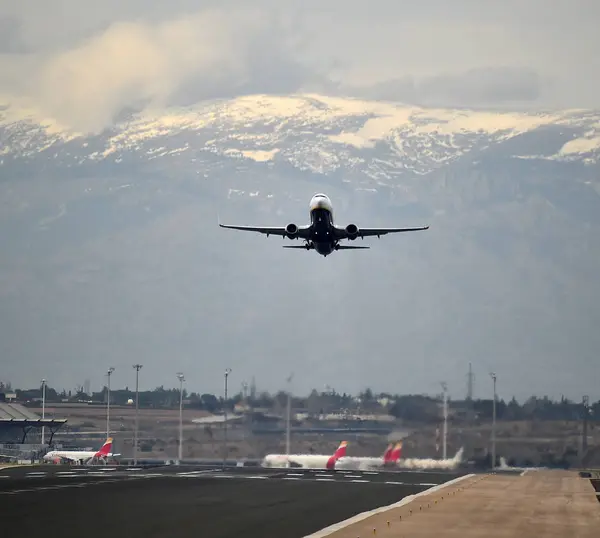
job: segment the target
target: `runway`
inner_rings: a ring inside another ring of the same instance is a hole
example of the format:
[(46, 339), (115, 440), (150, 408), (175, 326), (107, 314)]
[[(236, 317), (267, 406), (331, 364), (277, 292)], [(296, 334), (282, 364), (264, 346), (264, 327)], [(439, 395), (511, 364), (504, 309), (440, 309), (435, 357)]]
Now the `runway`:
[(159, 477), (234, 479), (332, 482), (336, 481), (356, 483), (376, 483), (392, 485), (412, 485), (425, 488), (441, 484), (461, 474), (462, 473), (399, 471), (371, 471), (300, 469), (268, 469), (249, 467), (229, 467), (225, 468), (204, 466), (155, 466), (151, 467), (135, 466), (100, 466), (90, 467), (46, 465), (47, 466), (12, 468), (0, 470), (0, 494), (10, 494), (13, 485), (30, 490), (33, 484), (41, 483), (46, 484), (64, 481), (121, 480), (132, 478), (155, 478)]
[(0, 470), (0, 509), (4, 532), (26, 537), (37, 536), (42, 532), (68, 537), (122, 535), (130, 537), (175, 536), (246, 537), (300, 538), (320, 529), (361, 512), (392, 503), (456, 477), (456, 473), (329, 471), (295, 469), (205, 468), (178, 466), (156, 467), (91, 467), (43, 466)]

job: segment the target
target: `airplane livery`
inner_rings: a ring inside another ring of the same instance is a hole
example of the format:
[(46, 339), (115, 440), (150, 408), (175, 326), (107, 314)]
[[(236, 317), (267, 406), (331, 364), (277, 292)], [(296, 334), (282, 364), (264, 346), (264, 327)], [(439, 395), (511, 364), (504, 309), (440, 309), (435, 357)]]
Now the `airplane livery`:
[(299, 239), (305, 240), (303, 245), (288, 245), (283, 248), (314, 250), (322, 256), (327, 256), (336, 250), (365, 249), (371, 248), (367, 246), (341, 245), (340, 241), (375, 236), (379, 237), (391, 233), (427, 230), (429, 226), (406, 228), (360, 228), (354, 224), (349, 224), (344, 227), (338, 227), (334, 223), (332, 202), (327, 195), (319, 193), (314, 195), (310, 202), (310, 224), (301, 226), (291, 223), (284, 227), (263, 227), (219, 224), (220, 227), (241, 230), (258, 232), (267, 235), (275, 235), (294, 240)]
[(43, 460), (57, 463), (66, 462), (80, 464), (91, 464), (94, 460), (104, 464), (108, 458), (120, 455), (120, 454), (112, 454), (113, 438), (107, 438), (107, 439), (100, 449), (96, 451), (82, 451), (54, 450), (47, 453), (43, 456)]

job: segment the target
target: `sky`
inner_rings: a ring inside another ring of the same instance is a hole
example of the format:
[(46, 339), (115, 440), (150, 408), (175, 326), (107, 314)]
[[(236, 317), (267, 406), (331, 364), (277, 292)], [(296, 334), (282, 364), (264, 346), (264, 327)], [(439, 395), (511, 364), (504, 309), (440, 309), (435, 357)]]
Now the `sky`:
[(18, 102), (77, 130), (95, 132), (110, 124), (123, 108), (150, 105), (187, 104), (198, 100), (252, 93), (313, 90), (415, 102), (426, 105), (600, 108), (600, 58), (597, 53), (600, 48), (600, 3), (594, 0), (507, 0), (500, 2), (425, 0), (322, 1), (304, 0), (174, 0), (167, 3), (156, 0), (107, 0), (101, 3), (88, 0), (25, 0), (0, 4), (0, 95), (4, 101)]
[[(478, 0), (343, 0), (218, 0), (103, 0), (23, 0), (0, 3), (0, 103), (21, 105), (79, 131), (97, 132), (110, 125), (128, 107), (183, 105), (202, 100), (247, 94), (317, 91), (441, 106), (541, 108), (600, 108), (600, 2), (596, 0), (504, 0), (500, 3)], [(16, 306), (0, 309), (6, 334), (18, 335), (31, 322), (44, 324), (53, 357), (42, 339), (12, 338), (7, 349), (20, 359), (2, 370), (14, 380), (49, 377), (46, 363), (32, 364), (32, 357), (46, 356), (62, 379), (82, 381), (90, 376), (89, 364), (105, 364), (114, 334), (126, 331), (118, 320), (132, 318), (136, 325), (117, 363), (116, 385), (132, 384), (131, 356), (169, 354), (172, 342), (162, 339), (159, 330), (144, 342), (147, 325), (176, 327), (189, 353), (182, 367), (196, 386), (221, 387), (222, 365), (214, 358), (210, 378), (198, 356), (206, 345), (196, 328), (211, 321), (200, 309), (211, 287), (196, 285), (204, 253), (198, 250), (198, 230), (215, 224), (215, 215), (204, 215), (192, 195), (172, 212), (189, 217), (179, 229), (169, 222), (121, 231), (120, 242), (111, 234), (115, 212), (105, 211), (108, 235), (96, 240), (93, 218), (85, 220), (86, 202), (67, 208), (73, 224), (56, 240), (62, 259), (38, 238), (38, 265), (11, 260), (17, 268), (28, 267), (17, 281), (4, 280)], [(432, 370), (449, 381), (454, 397), (463, 394), (467, 367), (463, 345), (485, 357), (486, 331), (474, 331), (480, 348), (460, 341), (462, 332), (477, 316), (457, 318), (449, 326), (440, 304), (453, 309), (460, 302), (453, 286), (444, 287), (436, 261), (455, 261), (460, 248), (445, 251), (446, 256), (415, 264), (423, 237), (414, 242), (417, 257), (402, 258), (412, 279), (429, 270), (439, 286), (426, 281), (409, 289), (385, 263), (386, 247), (360, 262), (337, 256), (323, 264), (309, 256), (294, 296), (286, 279), (256, 285), (249, 276), (244, 304), (283, 309), (255, 321), (258, 334), (271, 335), (268, 319), (284, 319), (284, 308), (293, 303), (297, 319), (305, 315), (314, 325), (316, 344), (330, 336), (312, 311), (316, 307), (311, 294), (318, 285), (347, 299), (345, 311), (334, 301), (322, 307), (331, 318), (346, 315), (349, 323), (336, 328), (339, 346), (355, 344), (346, 337), (375, 296), (394, 314), (412, 318), (412, 304), (424, 320), (436, 315), (447, 341), (455, 337), (442, 373), (425, 355), (405, 356), (416, 391), (440, 391)], [(520, 308), (532, 319), (540, 319), (537, 329), (555, 362), (545, 365), (571, 394), (579, 395), (583, 383), (593, 383), (595, 366), (582, 351), (578, 369), (561, 359), (568, 354), (566, 337), (595, 320), (595, 303), (582, 323), (577, 313), (596, 296), (590, 292), (568, 293), (568, 307), (557, 308), (563, 317), (537, 316), (536, 288), (532, 286), (532, 299)], [(322, 348), (323, 357), (309, 352), (305, 378), (297, 371), (296, 383), (306, 389), (313, 369), (322, 368), (327, 382), (342, 390), (364, 389), (363, 380), (389, 378), (387, 364), (352, 366), (340, 369)], [(293, 326), (283, 340), (264, 338), (271, 347), (259, 364), (245, 365), (252, 349), (237, 354), (239, 343), (226, 335), (212, 347), (236, 357), (236, 383), (267, 371), (267, 361), (288, 351), (277, 344), (294, 336), (298, 356), (314, 344)], [(517, 354), (506, 360), (500, 379), (519, 398), (561, 388), (533, 382), (537, 370)], [(24, 200), (35, 207), (35, 195), (45, 198), (43, 210), (54, 216), (75, 191), (53, 185), (21, 185)], [(339, 273), (353, 273), (358, 262), (367, 276), (378, 263), (384, 277), (395, 280), (403, 301), (397, 301), (386, 285), (356, 291), (355, 279), (339, 281)], [(496, 302), (513, 277), (522, 286), (518, 266), (502, 281), (503, 268), (494, 266), (499, 275), (478, 292), (481, 309)], [(519, 333), (519, 293), (514, 293), (503, 312), (508, 334), (519, 334), (524, 355), (535, 340)], [(253, 260), (255, 274), (280, 259), (277, 245), (261, 243), (263, 250), (244, 252), (245, 260)], [(358, 335), (365, 357), (395, 329), (392, 323), (374, 334)], [(70, 282), (62, 272), (95, 271), (97, 267), (109, 267), (99, 272), (97, 288), (85, 290), (75, 275)], [(498, 364), (473, 357), (481, 387)], [(236, 308), (232, 291), (230, 299), (213, 298), (223, 320)], [(76, 236), (86, 225), (92, 229), (87, 247), (69, 245), (69, 234)], [(422, 350), (443, 347), (421, 327)], [(142, 373), (153, 388), (160, 377), (149, 363)], [(285, 379), (290, 371), (283, 361), (270, 379)], [(151, 278), (172, 278), (171, 286), (156, 290)], [(133, 291), (129, 281), (142, 269), (149, 271)], [(214, 258), (230, 267), (231, 259), (215, 246)], [(183, 305), (163, 314), (157, 306), (171, 302)], [(115, 304), (120, 305), (119, 319), (105, 319)], [(236, 274), (219, 282), (218, 291), (227, 290)], [(594, 348), (596, 332), (589, 331), (585, 350)], [(502, 343), (507, 356), (517, 345), (509, 339)], [(87, 317), (104, 324), (94, 335)], [(83, 328), (74, 338), (73, 318), (79, 318)], [(287, 271), (297, 271), (297, 259), (288, 258)], [(245, 338), (259, 350), (264, 344), (248, 334)], [(14, 185), (0, 185), (7, 201)], [(293, 206), (304, 220), (305, 201)], [(348, 218), (372, 218), (353, 209)], [(417, 293), (431, 287), (448, 295)], [(250, 240), (231, 236), (240, 249)], [(229, 214), (243, 221), (257, 215)], [(182, 248), (180, 236), (182, 228), (189, 236)], [(530, 248), (528, 236), (522, 234), (523, 248)], [(436, 245), (451, 245), (453, 234)], [(490, 317), (488, 331), (499, 334)], [(477, 273), (477, 265), (465, 263), (466, 269)], [(139, 312), (148, 312), (151, 321), (140, 319)], [(29, 221), (14, 221), (28, 231)], [(53, 270), (52, 279), (43, 274), (47, 266)], [(552, 263), (541, 267), (552, 276)], [(4, 230), (6, 237), (14, 235), (16, 228)], [(300, 198), (308, 200), (310, 184)], [(147, 191), (140, 198), (155, 200)], [(23, 252), (32, 248), (23, 240)], [(26, 298), (16, 292), (30, 290)], [(91, 386), (100, 388), (97, 376)]]

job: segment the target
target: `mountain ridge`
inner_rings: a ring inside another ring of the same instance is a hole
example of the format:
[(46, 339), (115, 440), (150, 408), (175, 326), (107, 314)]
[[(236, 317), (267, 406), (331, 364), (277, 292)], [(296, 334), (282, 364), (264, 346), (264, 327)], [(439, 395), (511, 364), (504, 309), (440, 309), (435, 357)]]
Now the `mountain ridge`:
[[(0, 126), (0, 199), (1, 293), (0, 355), (9, 357), (7, 375), (19, 381), (18, 368), (32, 368), (40, 356), (65, 374), (65, 384), (75, 384), (109, 356), (118, 367), (129, 368), (130, 357), (143, 357), (147, 379), (158, 384), (172, 374), (170, 357), (177, 357), (182, 370), (218, 385), (225, 362), (241, 377), (264, 371), (263, 386), (278, 387), (281, 374), (301, 367), (350, 391), (369, 385), (396, 391), (425, 390), (435, 369), (454, 387), (460, 386), (468, 360), (477, 368), (498, 369), (515, 395), (547, 390), (530, 384), (544, 372), (555, 394), (593, 393), (594, 361), (599, 345), (600, 195), (599, 114), (585, 111), (524, 114), (421, 108), (313, 95), (301, 97), (249, 96), (183, 108), (133, 114), (100, 133), (77, 137), (51, 122), (15, 121), (17, 110), (4, 109)], [(218, 229), (217, 221), (233, 224), (280, 225), (306, 222), (310, 194), (324, 190), (334, 202), (337, 223), (370, 226), (431, 225), (427, 232), (364, 242), (372, 250), (338, 253), (324, 261), (305, 252), (281, 250), (282, 240)], [(24, 325), (35, 338), (23, 338)]]
[[(543, 154), (513, 154), (515, 158), (572, 162), (594, 165), (600, 162), (600, 112), (575, 110), (541, 113), (468, 111), (464, 109), (425, 108), (382, 102), (308, 94), (282, 97), (259, 95), (132, 114), (127, 121), (122, 121), (97, 134), (86, 135), (67, 129), (49, 121), (35, 122), (33, 112), (25, 119), (17, 120), (19, 113), (11, 110), (0, 112), (0, 132), (4, 146), (0, 151), (0, 169), (17, 160), (55, 160), (55, 165), (67, 167), (101, 161), (120, 163), (130, 154), (147, 161), (159, 157), (210, 160), (210, 154), (223, 158), (267, 163), (286, 162), (299, 169), (324, 174), (357, 167), (374, 180), (387, 180), (400, 174), (425, 175), (464, 156), (534, 133), (553, 130), (561, 139)], [(380, 153), (382, 144), (386, 146), (383, 159)]]

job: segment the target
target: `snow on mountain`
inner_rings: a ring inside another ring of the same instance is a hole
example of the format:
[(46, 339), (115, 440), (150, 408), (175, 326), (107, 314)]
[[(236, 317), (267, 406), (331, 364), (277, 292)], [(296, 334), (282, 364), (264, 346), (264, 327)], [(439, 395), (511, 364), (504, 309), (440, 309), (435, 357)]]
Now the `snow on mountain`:
[[(0, 105), (0, 173), (9, 174), (10, 165), (48, 165), (68, 168), (96, 163), (137, 165), (158, 159), (167, 159), (175, 165), (200, 167), (217, 159), (233, 163), (287, 164), (297, 169), (320, 174), (359, 172), (377, 183), (389, 184), (394, 177), (409, 175), (423, 176), (462, 158), (476, 159), (497, 150), (512, 158), (593, 164), (600, 162), (600, 112), (577, 110), (542, 113), (518, 113), (449, 109), (429, 109), (392, 103), (305, 94), (286, 96), (253, 95), (229, 100), (205, 102), (190, 107), (146, 111), (132, 115), (101, 133), (88, 135), (75, 132), (30, 110)], [(519, 140), (519, 145), (509, 145), (513, 140)]]

